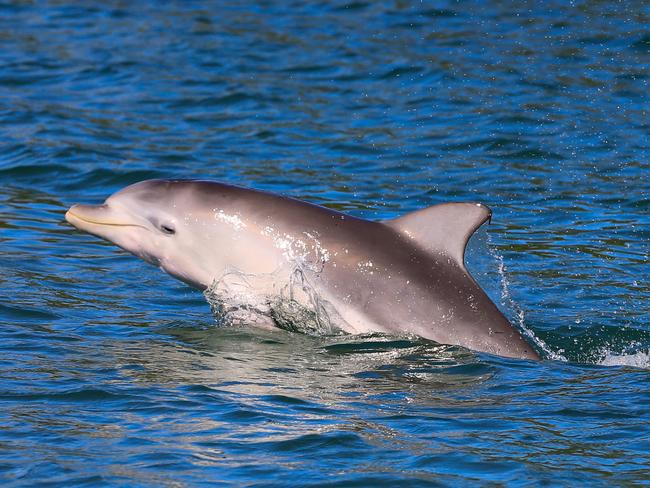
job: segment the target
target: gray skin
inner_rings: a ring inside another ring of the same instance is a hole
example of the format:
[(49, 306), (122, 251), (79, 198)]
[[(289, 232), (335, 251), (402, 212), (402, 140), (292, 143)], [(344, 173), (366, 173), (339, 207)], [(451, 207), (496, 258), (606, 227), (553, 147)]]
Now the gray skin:
[(475, 230), (492, 216), (489, 208), (477, 203), (452, 203), (433, 206), (390, 221), (372, 222), (288, 197), (209, 181), (189, 180), (148, 180), (130, 186), (114, 194), (101, 205), (74, 205), (66, 214), (66, 220), (79, 229), (106, 239), (194, 287), (205, 291), (216, 280), (233, 271), (249, 277), (268, 276), (267, 280), (251, 280), (251, 292), (258, 300), (269, 301), (288, 281), (297, 268), (327, 308), (327, 313), (340, 329), (350, 333), (376, 331), (390, 333), (411, 333), (445, 344), (459, 345), (474, 350), (512, 358), (540, 359), (538, 355), (503, 315), (467, 271), (464, 264), (464, 253), (467, 242)]

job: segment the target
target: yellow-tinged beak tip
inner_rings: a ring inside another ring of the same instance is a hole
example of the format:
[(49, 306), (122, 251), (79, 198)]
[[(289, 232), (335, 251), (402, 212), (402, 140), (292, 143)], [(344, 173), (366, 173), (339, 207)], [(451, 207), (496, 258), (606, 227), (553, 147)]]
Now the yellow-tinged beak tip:
[(75, 204), (66, 212), (65, 217), (66, 221), (77, 227), (81, 224), (89, 224), (111, 226), (137, 226), (139, 225), (127, 222), (123, 215), (119, 215), (105, 204), (99, 205), (91, 205)]
[(72, 207), (66, 211), (65, 215), (65, 219), (68, 223), (72, 223), (71, 219), (74, 219), (75, 215), (74, 216), (73, 210), (75, 206)]

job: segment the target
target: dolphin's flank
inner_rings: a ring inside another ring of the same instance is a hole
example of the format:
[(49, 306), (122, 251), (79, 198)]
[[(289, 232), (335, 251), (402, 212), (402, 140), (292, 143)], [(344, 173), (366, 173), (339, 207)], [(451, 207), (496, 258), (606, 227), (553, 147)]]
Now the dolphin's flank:
[(488, 207), (475, 203), (446, 203), (423, 209), (390, 221), (374, 222), (354, 217), (310, 203), (270, 193), (203, 180), (148, 180), (127, 187), (111, 196), (102, 205), (74, 205), (66, 214), (66, 220), (79, 229), (106, 239), (196, 288), (216, 290), (227, 309), (253, 311), (259, 315), (246, 321), (260, 325), (276, 326), (285, 323), (287, 304), (310, 313), (296, 316), (315, 317), (318, 322), (351, 333), (374, 331), (390, 333), (409, 332), (445, 344), (459, 345), (474, 350), (514, 358), (540, 359), (538, 355), (509, 322), (470, 275), (464, 264), (464, 253), (469, 237), (492, 216)]

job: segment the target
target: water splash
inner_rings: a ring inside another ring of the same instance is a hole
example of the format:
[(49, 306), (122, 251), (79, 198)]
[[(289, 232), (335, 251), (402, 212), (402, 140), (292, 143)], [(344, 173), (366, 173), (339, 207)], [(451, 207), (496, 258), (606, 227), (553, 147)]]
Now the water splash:
[(272, 302), (271, 315), (276, 325), (282, 329), (319, 336), (335, 334), (341, 330), (337, 325), (342, 319), (331, 305), (318, 294), (305, 275), (304, 271), (300, 267), (296, 267), (290, 275), (288, 285), (282, 288), (278, 297)]
[(255, 291), (268, 284), (270, 277), (257, 275), (248, 275), (237, 270), (227, 270), (219, 277), (203, 292), (217, 324), (221, 326), (230, 326), (249, 325), (270, 327), (274, 325), (272, 320), (269, 301), (266, 296)]
[(490, 255), (497, 261), (497, 268), (500, 279), (500, 293), (501, 302), (515, 315), (518, 326), (523, 335), (531, 340), (544, 354), (549, 359), (567, 362), (569, 360), (559, 352), (555, 352), (526, 325), (525, 320), (525, 312), (513, 298), (509, 286), (510, 283), (507, 277), (507, 271), (503, 257), (497, 250), (496, 246), (493, 243), (491, 237), (488, 232), (487, 237), (487, 245)]
[(266, 274), (248, 274), (235, 270), (229, 270), (213, 281), (204, 294), (217, 324), (225, 326), (240, 325), (249, 325), (265, 327), (277, 327), (285, 330), (319, 336), (329, 335), (341, 332), (337, 324), (341, 319), (333, 307), (317, 293), (300, 267), (294, 267), (290, 273), (282, 269)]
[[(510, 283), (507, 276), (507, 269), (502, 255), (498, 252), (496, 247), (493, 243), (489, 234), (487, 234), (487, 242), (490, 255), (496, 260), (498, 273), (500, 277), (500, 301), (512, 314), (522, 333), (541, 349), (547, 359), (569, 362), (568, 358), (562, 354), (565, 350), (554, 351), (525, 324), (525, 312), (513, 298), (509, 287)], [(609, 366), (627, 366), (650, 369), (650, 351), (638, 350), (644, 345), (636, 341), (628, 344), (622, 351), (609, 342), (587, 358), (583, 357), (579, 362)]]

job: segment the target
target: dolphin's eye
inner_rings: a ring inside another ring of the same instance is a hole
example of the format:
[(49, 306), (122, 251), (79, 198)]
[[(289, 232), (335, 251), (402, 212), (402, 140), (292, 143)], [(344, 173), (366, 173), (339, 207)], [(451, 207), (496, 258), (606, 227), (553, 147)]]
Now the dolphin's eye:
[(166, 234), (173, 235), (171, 234), (175, 234), (175, 230), (174, 227), (170, 224), (161, 224), (160, 227), (161, 231)]

